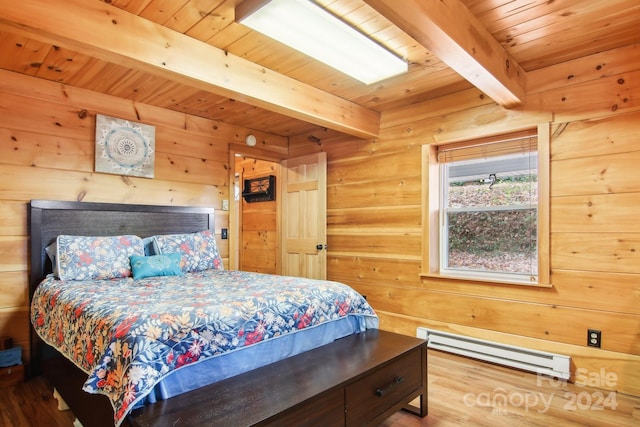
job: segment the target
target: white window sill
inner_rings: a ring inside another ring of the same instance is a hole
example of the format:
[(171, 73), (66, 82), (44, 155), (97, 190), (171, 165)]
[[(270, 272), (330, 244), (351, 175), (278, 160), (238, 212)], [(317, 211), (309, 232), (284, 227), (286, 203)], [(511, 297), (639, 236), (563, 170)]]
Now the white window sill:
[(469, 275), (459, 275), (435, 273), (420, 273), (420, 278), (428, 278), (459, 281), (472, 282), (476, 282), (480, 284), (494, 284), (503, 285), (524, 286), (538, 288), (553, 288), (552, 284), (532, 282), (528, 281), (505, 280), (493, 278), (488, 278)]

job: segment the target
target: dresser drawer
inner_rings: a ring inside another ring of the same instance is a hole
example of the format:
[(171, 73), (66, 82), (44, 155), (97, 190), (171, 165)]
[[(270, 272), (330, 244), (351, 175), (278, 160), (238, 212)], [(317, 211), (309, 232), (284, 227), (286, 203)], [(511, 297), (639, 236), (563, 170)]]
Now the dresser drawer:
[(0, 388), (12, 386), (18, 384), (24, 380), (24, 364), (0, 368)]
[(344, 410), (344, 391), (340, 388), (335, 388), (295, 407), (269, 419), (263, 423), (256, 424), (260, 427), (344, 427), (345, 423)]
[(345, 390), (346, 426), (363, 426), (367, 425), (391, 408), (413, 393), (419, 393), (426, 378), (423, 378), (422, 356), (420, 348), (416, 348), (408, 353), (372, 372), (368, 375), (347, 386)]

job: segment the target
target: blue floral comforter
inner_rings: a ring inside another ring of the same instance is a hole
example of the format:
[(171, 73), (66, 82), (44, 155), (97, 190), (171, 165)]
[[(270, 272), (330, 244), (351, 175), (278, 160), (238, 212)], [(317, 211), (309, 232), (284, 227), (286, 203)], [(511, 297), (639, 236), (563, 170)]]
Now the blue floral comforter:
[(115, 426), (119, 425), (137, 401), (145, 397), (158, 382), (170, 372), (190, 364), (286, 334), (295, 333), (342, 317), (354, 315), (365, 317), (367, 327), (377, 327), (378, 319), (364, 298), (351, 288), (341, 283), (237, 271), (210, 270), (181, 276), (149, 278), (135, 281), (130, 278), (95, 281), (62, 281), (49, 276), (38, 287), (32, 301), (31, 320), (39, 336), (71, 360), (89, 375), (83, 389), (88, 392), (108, 395), (114, 408)]

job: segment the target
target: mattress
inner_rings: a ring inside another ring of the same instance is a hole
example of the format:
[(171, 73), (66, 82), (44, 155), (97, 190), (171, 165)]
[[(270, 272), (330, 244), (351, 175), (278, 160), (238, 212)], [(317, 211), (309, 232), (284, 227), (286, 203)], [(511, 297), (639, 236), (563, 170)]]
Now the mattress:
[(64, 281), (48, 276), (37, 288), (32, 301), (31, 320), (37, 335), (88, 374), (83, 389), (90, 393), (104, 394), (109, 398), (114, 409), (114, 423), (117, 427), (133, 408), (147, 402), (170, 397), (330, 342), (338, 338), (378, 326), (378, 317), (364, 298), (349, 286), (336, 282), (237, 271), (207, 270), (177, 276), (148, 278), (139, 280), (130, 278), (90, 281)]

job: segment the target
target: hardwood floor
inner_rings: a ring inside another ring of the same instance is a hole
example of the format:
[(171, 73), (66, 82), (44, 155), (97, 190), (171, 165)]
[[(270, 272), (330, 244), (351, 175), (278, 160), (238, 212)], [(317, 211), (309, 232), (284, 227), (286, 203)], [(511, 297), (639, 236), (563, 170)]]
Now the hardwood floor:
[[(530, 373), (493, 365), (429, 349), (429, 414), (424, 420), (404, 412), (396, 413), (378, 427), (435, 427), (476, 426), (507, 427), (520, 426), (601, 426), (632, 427), (640, 425), (640, 398), (560, 382)], [(41, 378), (35, 378), (17, 386), (0, 389), (0, 427), (72, 427), (74, 418), (69, 411), (57, 411), (57, 404), (47, 383)]]
[(508, 427), (521, 426), (533, 427), (574, 426), (613, 427), (640, 426), (640, 398), (564, 382), (531, 373), (486, 363), (429, 349), (428, 360), (429, 413), (426, 418), (420, 419), (406, 413), (397, 413), (378, 427), (436, 427), (475, 426)]
[(15, 386), (0, 389), (0, 427), (71, 427), (75, 418), (69, 411), (58, 411), (57, 406), (57, 400), (53, 398), (52, 391), (42, 377), (38, 377)]

